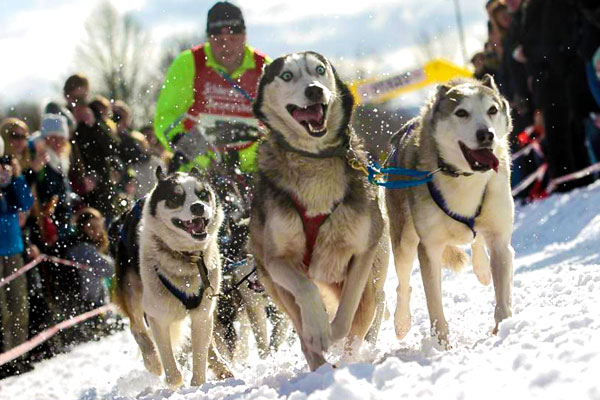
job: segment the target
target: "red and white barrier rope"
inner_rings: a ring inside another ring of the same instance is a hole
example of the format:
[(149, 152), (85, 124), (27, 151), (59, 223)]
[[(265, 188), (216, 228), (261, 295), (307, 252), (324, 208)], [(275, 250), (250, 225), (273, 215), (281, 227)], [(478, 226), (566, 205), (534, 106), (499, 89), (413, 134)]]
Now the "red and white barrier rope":
[(597, 163), (578, 171), (553, 179), (549, 184), (547, 190), (550, 193), (555, 190), (557, 186), (561, 184), (566, 182), (575, 180), (580, 179), (600, 170), (600, 162)]
[(525, 189), (535, 181), (543, 179), (544, 176), (548, 167), (548, 163), (543, 163), (537, 170), (525, 178), (514, 188), (513, 188), (511, 192), (513, 197), (517, 195)]
[(11, 281), (22, 275), (28, 271), (36, 266), (45, 259), (45, 255), (40, 255), (33, 260), (29, 263), (19, 269), (12, 274), (4, 278), (0, 278), (0, 288), (6, 285)]
[(0, 366), (9, 362), (25, 354), (42, 343), (49, 339), (60, 331), (73, 326), (79, 323), (103, 313), (107, 312), (113, 309), (113, 304), (108, 304), (79, 315), (67, 320), (63, 321), (58, 324), (46, 329), (27, 341), (5, 352), (0, 354)]
[(13, 280), (17, 278), (36, 266), (43, 261), (50, 261), (55, 263), (64, 265), (84, 270), (91, 268), (89, 266), (69, 260), (67, 260), (52, 256), (42, 254), (10, 275), (4, 278), (0, 278), (0, 288), (6, 285)]
[[(600, 172), (600, 162), (597, 163), (583, 169), (551, 180), (546, 189), (548, 194), (552, 193), (560, 184), (571, 181), (583, 178), (595, 172)], [(543, 179), (548, 167), (547, 163), (544, 163), (534, 172), (525, 178), (511, 191), (513, 196), (515, 196), (521, 192), (534, 182)]]

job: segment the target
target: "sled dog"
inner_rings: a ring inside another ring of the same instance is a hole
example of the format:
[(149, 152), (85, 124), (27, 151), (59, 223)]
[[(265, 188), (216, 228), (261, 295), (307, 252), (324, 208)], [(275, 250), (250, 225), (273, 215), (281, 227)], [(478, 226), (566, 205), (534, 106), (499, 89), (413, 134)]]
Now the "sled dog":
[[(172, 387), (180, 387), (183, 383), (174, 355), (174, 348), (181, 341), (180, 326), (187, 315), (191, 319), (191, 346), (193, 369), (191, 385), (198, 386), (206, 381), (207, 363), (210, 359), (211, 368), (219, 378), (232, 376), (227, 366), (220, 360), (211, 343), (213, 328), (213, 313), (216, 301), (212, 295), (219, 292), (221, 281), (221, 270), (217, 234), (223, 220), (223, 212), (212, 187), (199, 177), (198, 171), (194, 170), (189, 174), (176, 173), (166, 177), (159, 166), (156, 171), (157, 184), (145, 200), (138, 202), (133, 209), (123, 216), (116, 254), (116, 285), (113, 295), (114, 302), (129, 318), (132, 333), (140, 348), (146, 368), (153, 374), (160, 375), (164, 369), (167, 384)], [(152, 339), (146, 325), (146, 321), (152, 333)]]
[(258, 151), (258, 169), (251, 214), (249, 248), (255, 257), (261, 282), (277, 304), (290, 318), (300, 338), (302, 350), (312, 371), (325, 363), (324, 354), (333, 342), (343, 338), (363, 340), (371, 327), (376, 333), (384, 306), (383, 286), (388, 264), (389, 243), (387, 223), (381, 210), (377, 187), (368, 184), (365, 174), (351, 167), (349, 159), (366, 163), (366, 155), (360, 140), (349, 126), (354, 104), (353, 97), (328, 60), (315, 52), (303, 52), (278, 58), (265, 68), (259, 84), (258, 94), (253, 106), (254, 114), (267, 128), (267, 134)]
[[(473, 269), (480, 282), (487, 286), (493, 278), (496, 299), (494, 332), (501, 321), (511, 315), (511, 295), (514, 251), (511, 246), (514, 206), (510, 188), (510, 156), (508, 146), (508, 136), (512, 129), (508, 102), (501, 96), (491, 76), (487, 75), (481, 80), (458, 80), (439, 86), (421, 111), (420, 116), (408, 122), (391, 140), (392, 152), (387, 165), (426, 171), (437, 171), (430, 183), (405, 189), (386, 189), (386, 201), (390, 222), (390, 234), (398, 279), (397, 300), (394, 322), (397, 338), (402, 339), (411, 328), (411, 316), (409, 308), (411, 289), (409, 281), (414, 259), (418, 256), (432, 329), (441, 343), (448, 346), (448, 325), (442, 309), (441, 280), (441, 265), (457, 270), (465, 266), (469, 260), (460, 245), (471, 244)], [(389, 180), (398, 179), (390, 176)]]

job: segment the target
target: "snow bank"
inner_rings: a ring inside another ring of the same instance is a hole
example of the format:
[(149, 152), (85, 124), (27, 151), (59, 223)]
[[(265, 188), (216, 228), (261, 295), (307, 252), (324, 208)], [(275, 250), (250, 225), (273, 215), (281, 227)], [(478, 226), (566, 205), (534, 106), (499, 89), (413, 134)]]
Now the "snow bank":
[[(514, 316), (502, 323), (498, 335), (492, 335), (494, 298), (493, 287), (481, 287), (471, 270), (458, 276), (446, 271), (443, 282), (444, 306), (450, 327), (452, 350), (442, 351), (429, 336), (429, 323), (420, 275), (417, 268), (413, 271), (412, 330), (401, 343), (394, 338), (392, 320), (384, 321), (376, 347), (365, 346), (351, 356), (341, 356), (340, 346), (336, 346), (328, 357), (338, 368), (325, 366), (309, 374), (297, 340), (268, 360), (259, 360), (254, 350), (245, 365), (235, 366), (236, 378), (223, 381), (212, 381), (198, 388), (184, 388), (176, 392), (165, 389), (161, 381), (145, 371), (135, 343), (128, 332), (121, 332), (100, 342), (81, 345), (71, 352), (38, 364), (33, 372), (0, 381), (0, 399), (68, 399), (91, 400), (99, 399), (188, 400), (213, 399), (333, 399), (354, 400), (394, 398), (455, 399), (600, 399), (600, 381), (597, 377), (600, 370), (600, 265), (600, 183), (562, 196), (556, 195), (542, 202), (517, 208), (516, 224), (513, 242), (516, 252), (514, 287)], [(386, 289), (390, 311), (394, 310), (396, 277), (392, 266), (389, 271)], [(191, 380), (190, 366), (185, 366), (185, 381)]]

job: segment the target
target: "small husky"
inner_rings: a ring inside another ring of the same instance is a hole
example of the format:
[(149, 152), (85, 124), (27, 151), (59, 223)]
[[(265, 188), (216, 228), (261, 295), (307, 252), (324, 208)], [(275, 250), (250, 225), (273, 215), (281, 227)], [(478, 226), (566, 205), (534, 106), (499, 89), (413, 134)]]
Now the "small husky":
[[(213, 313), (216, 301), (212, 295), (219, 292), (221, 281), (221, 272), (217, 233), (223, 220), (223, 211), (211, 186), (199, 177), (198, 171), (194, 170), (189, 174), (181, 173), (165, 176), (159, 166), (156, 172), (158, 182), (145, 201), (140, 202), (122, 218), (123, 225), (117, 248), (116, 286), (113, 300), (130, 319), (131, 331), (140, 348), (146, 368), (153, 374), (160, 375), (164, 367), (167, 384), (175, 389), (183, 384), (182, 377), (174, 359), (173, 347), (180, 343), (179, 327), (188, 314), (191, 321), (191, 345), (193, 360), (192, 386), (198, 386), (206, 381), (207, 362), (210, 355), (211, 368), (219, 378), (232, 376), (227, 366), (220, 360), (211, 343), (213, 328)], [(149, 335), (145, 320), (151, 329), (154, 343)], [(160, 355), (159, 359), (154, 342)]]
[(279, 57), (266, 67), (259, 83), (258, 95), (253, 107), (255, 115), (269, 130), (258, 151), (258, 170), (251, 212), (249, 247), (257, 262), (260, 280), (279, 307), (289, 316), (299, 335), (302, 349), (312, 371), (326, 362), (323, 354), (333, 342), (343, 338), (363, 340), (372, 326), (376, 332), (384, 306), (383, 286), (387, 270), (389, 249), (387, 224), (380, 207), (377, 187), (369, 185), (363, 172), (353, 169), (348, 163), (352, 158), (365, 164), (366, 156), (359, 139), (349, 126), (354, 102), (353, 97), (328, 60), (313, 51)]
[(443, 312), (441, 290), (441, 264), (453, 269), (461, 269), (468, 261), (467, 256), (458, 245), (471, 244), (474, 271), (481, 284), (488, 285), (493, 277), (496, 299), (494, 333), (500, 322), (511, 315), (511, 295), (514, 251), (511, 246), (514, 206), (510, 188), (510, 158), (507, 139), (512, 127), (508, 102), (501, 96), (491, 76), (486, 75), (481, 82), (473, 80), (458, 80), (438, 87), (436, 92), (422, 109), (420, 116), (410, 121), (390, 140), (395, 149), (390, 160), (392, 166), (428, 171), (439, 170), (429, 184), (405, 189), (387, 189), (386, 200), (390, 221), (390, 233), (398, 280), (395, 326), (397, 337), (401, 340), (410, 329), (411, 321), (409, 306), (411, 290), (409, 283), (414, 257), (418, 256), (432, 328), (441, 343), (448, 346), (448, 326)]

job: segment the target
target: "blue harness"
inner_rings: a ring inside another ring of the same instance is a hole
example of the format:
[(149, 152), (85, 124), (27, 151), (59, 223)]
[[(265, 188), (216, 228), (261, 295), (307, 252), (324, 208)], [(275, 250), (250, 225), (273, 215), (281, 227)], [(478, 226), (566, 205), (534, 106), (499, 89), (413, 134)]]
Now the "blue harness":
[(442, 194), (433, 182), (428, 182), (428, 186), (429, 192), (431, 196), (434, 201), (443, 212), (448, 216), (456, 221), (464, 224), (468, 226), (472, 232), (474, 237), (475, 237), (477, 233), (474, 228), (475, 223), (475, 219), (480, 215), (482, 209), (483, 201), (486, 193), (486, 189), (482, 195), (482, 199), (476, 212), (473, 217), (468, 217), (455, 213), (449, 209), (442, 195)]
[(188, 310), (192, 310), (196, 308), (200, 305), (203, 295), (205, 286), (201, 285), (198, 294), (190, 295), (181, 290), (174, 285), (164, 276), (158, 271), (158, 267), (155, 266), (155, 270), (160, 280), (168, 291), (180, 301), (184, 306)]
[[(475, 214), (471, 217), (464, 216), (456, 213), (449, 209), (443, 195), (433, 182), (433, 175), (438, 172), (444, 172), (451, 176), (456, 177), (460, 175), (472, 175), (469, 173), (461, 173), (451, 169), (446, 166), (441, 167), (434, 171), (423, 171), (398, 167), (397, 166), (398, 147), (394, 147), (390, 155), (383, 165), (391, 165), (382, 169), (375, 161), (367, 166), (369, 183), (370, 182), (388, 189), (398, 189), (418, 186), (426, 183), (428, 185), (429, 193), (436, 204), (448, 217), (469, 227), (475, 237), (477, 232), (474, 230), (475, 220), (480, 214), (487, 189), (483, 193), (481, 201)], [(400, 141), (401, 142), (409, 138), (415, 124), (410, 124)], [(399, 180), (389, 181), (389, 175), (416, 178), (409, 180)], [(379, 179), (384, 176), (383, 180)]]

